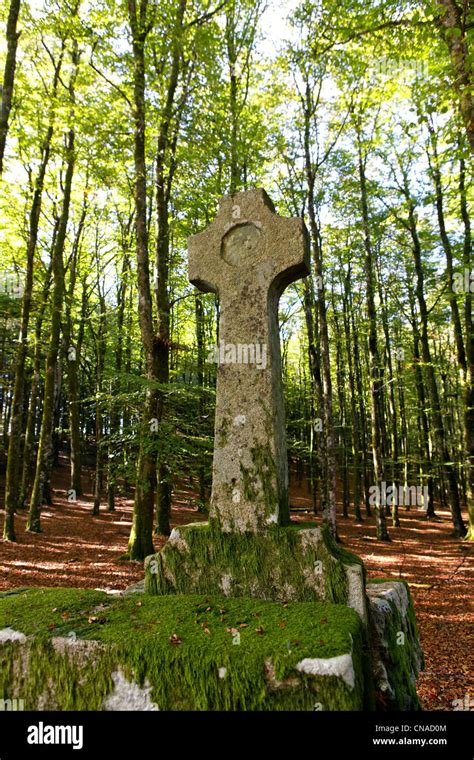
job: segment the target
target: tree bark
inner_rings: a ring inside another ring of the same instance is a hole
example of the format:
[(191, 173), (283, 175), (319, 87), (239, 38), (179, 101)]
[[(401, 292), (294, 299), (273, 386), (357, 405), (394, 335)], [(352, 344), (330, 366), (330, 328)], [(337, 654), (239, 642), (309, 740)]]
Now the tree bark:
[(337, 536), (336, 519), (336, 498), (337, 464), (334, 428), (332, 383), (330, 365), (329, 335), (327, 317), (325, 278), (320, 227), (316, 216), (315, 199), (315, 175), (313, 163), (311, 157), (311, 141), (310, 127), (315, 108), (309, 82), (306, 82), (304, 109), (304, 148), (309, 224), (315, 270), (318, 285), (317, 304), (319, 323), (323, 389), (323, 398), (325, 453), (326, 457), (325, 468), (325, 480), (321, 494), (323, 499), (322, 503), (323, 521), (328, 525), (333, 536)]
[[(370, 388), (371, 410), (372, 444), (372, 454), (376, 484), (380, 489), (384, 478), (384, 466), (382, 456), (382, 448), (381, 431), (382, 427), (381, 414), (381, 401), (382, 385), (380, 375), (380, 361), (377, 338), (377, 322), (374, 293), (375, 264), (373, 255), (370, 228), (367, 194), (367, 184), (365, 172), (365, 164), (362, 149), (360, 134), (358, 132), (359, 172), (361, 206), (364, 235), (365, 259), (364, 265), (366, 286), (366, 299), (369, 330), (368, 342), (370, 361)], [(377, 498), (375, 508), (377, 538), (382, 541), (390, 541), (387, 529), (385, 510)]]
[[(64, 294), (64, 263), (63, 259), (70, 208), (73, 176), (75, 165), (75, 130), (73, 126), (68, 131), (66, 150), (66, 167), (63, 197), (57, 236), (52, 258), (53, 284), (51, 329), (50, 340), (46, 363), (42, 423), (37, 455), (36, 470), (27, 525), (27, 530), (40, 533), (40, 512), (49, 486), (52, 446), (52, 426), (54, 410), (55, 373), (58, 356), (61, 328), (61, 322)], [(74, 106), (74, 86), (79, 64), (79, 56), (75, 42), (72, 53), (73, 70), (69, 86), (71, 106)]]
[[(52, 267), (50, 261), (43, 288), (36, 318), (35, 333), (35, 348), (33, 364), (33, 374), (30, 395), (30, 401), (28, 410), (23, 455), (22, 474), (19, 501), (19, 506), (26, 508), (30, 483), (30, 473), (35, 432), (36, 416), (40, 383), (42, 352), (41, 342), (43, 321), (48, 299), (51, 283), (51, 275)], [(53, 249), (55, 244), (56, 230), (53, 236)]]
[(439, 394), (429, 341), (428, 320), (428, 312), (424, 294), (424, 277), (421, 254), (421, 245), (418, 233), (414, 205), (409, 191), (407, 177), (404, 176), (404, 194), (408, 209), (408, 225), (411, 236), (416, 279), (415, 290), (419, 308), (421, 325), (420, 336), (422, 356), (425, 367), (427, 388), (430, 400), (434, 444), (436, 451), (437, 461), (441, 462), (447, 482), (449, 506), (451, 513), (456, 535), (461, 537), (465, 535), (466, 529), (462, 518), (456, 474), (452, 464), (447, 445)]
[(474, 153), (474, 104), (472, 50), (469, 50), (466, 25), (469, 18), (472, 24), (472, 11), (469, 15), (470, 0), (464, 0), (464, 10), (456, 0), (438, 0), (441, 13), (439, 20), (439, 24), (443, 38), (448, 48), (454, 74), (453, 88), (457, 95), (460, 110), (471, 151)]
[[(32, 303), (34, 262), (37, 244), (43, 192), (44, 181), (49, 160), (54, 127), (54, 111), (51, 107), (48, 127), (42, 145), (42, 155), (35, 183), (31, 208), (29, 216), (29, 226), (27, 246), (25, 281), (22, 302), (20, 336), (15, 365), (15, 374), (10, 424), (5, 491), (5, 517), (3, 537), (7, 540), (15, 541), (14, 514), (18, 504), (18, 485), (23, 411), (23, 386), (25, 366), (28, 347), (28, 333)], [(53, 75), (52, 97), (55, 98), (59, 81), (64, 52), (63, 44)]]
[(146, 393), (142, 420), (132, 527), (128, 544), (128, 555), (131, 560), (142, 560), (149, 554), (153, 553), (153, 517), (154, 495), (156, 483), (156, 455), (147, 444), (150, 423), (157, 415), (157, 394), (155, 384), (158, 371), (155, 346), (148, 245), (146, 155), (145, 145), (146, 135), (145, 102), (145, 49), (146, 39), (150, 28), (147, 24), (148, 0), (128, 0), (128, 10), (129, 22), (132, 34), (133, 66), (134, 120), (135, 124), (134, 145), (135, 189), (135, 227), (139, 304), (139, 318), (141, 335), (145, 354), (146, 372), (149, 383)]
[[(473, 542), (474, 538), (474, 328), (472, 318), (472, 293), (468, 287), (464, 295), (464, 315), (466, 342), (466, 358), (467, 368), (465, 381), (463, 423), (464, 435), (464, 455), (466, 486), (466, 493), (469, 522), (469, 527), (465, 538)], [(461, 157), (460, 166), (459, 181), (461, 216), (464, 229), (463, 260), (464, 271), (471, 272), (472, 242), (471, 226), (466, 193), (466, 173), (465, 160)]]
[(11, 107), (12, 103), (16, 64), (16, 58), (18, 41), (20, 34), (17, 30), (17, 26), (21, 4), (21, 0), (11, 0), (10, 5), (6, 31), (7, 51), (3, 79), (2, 96), (0, 112), (0, 178), (2, 177), (3, 171), (4, 154), (6, 145)]

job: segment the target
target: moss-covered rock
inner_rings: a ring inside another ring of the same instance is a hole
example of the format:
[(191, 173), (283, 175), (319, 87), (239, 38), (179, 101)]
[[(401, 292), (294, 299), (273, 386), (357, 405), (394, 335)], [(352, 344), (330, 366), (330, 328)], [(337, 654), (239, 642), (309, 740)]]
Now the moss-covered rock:
[(344, 606), (320, 602), (278, 603), (264, 600), (201, 595), (152, 597), (147, 595), (109, 596), (102, 592), (62, 589), (31, 589), (0, 598), (0, 699), (24, 699), (25, 709), (94, 710), (108, 709), (269, 710), (358, 710), (372, 707), (367, 671), (366, 629), (356, 611)]
[(359, 558), (338, 549), (328, 530), (296, 523), (289, 526), (274, 526), (261, 533), (225, 533), (211, 522), (204, 524), (194, 524), (174, 529), (169, 540), (160, 552), (147, 558), (145, 565), (145, 592), (155, 595), (182, 594), (223, 594), (230, 597), (251, 597), (283, 601), (327, 601), (339, 604), (346, 604), (357, 610), (362, 619), (366, 620), (366, 607), (363, 565)]
[(420, 709), (416, 688), (416, 677), (424, 665), (424, 658), (419, 639), (414, 610), (408, 586), (404, 581), (389, 579), (380, 579), (367, 584), (372, 654), (377, 704), (381, 709), (392, 710), (413, 710)]

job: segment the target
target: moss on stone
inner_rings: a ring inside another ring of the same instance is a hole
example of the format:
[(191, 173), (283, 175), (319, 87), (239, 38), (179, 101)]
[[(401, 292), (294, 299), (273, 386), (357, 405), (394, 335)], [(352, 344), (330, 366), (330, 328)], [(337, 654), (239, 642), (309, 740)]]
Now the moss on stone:
[(273, 526), (263, 533), (223, 533), (214, 522), (206, 524), (184, 526), (177, 529), (171, 539), (159, 553), (148, 558), (145, 565), (145, 591), (150, 594), (223, 593), (234, 596), (254, 596), (267, 599), (287, 599), (303, 601), (323, 600), (345, 605), (348, 600), (348, 582), (344, 563), (335, 557), (333, 544), (325, 528), (319, 534), (319, 540), (313, 533), (304, 531), (295, 526)]
[[(347, 607), (319, 602), (288, 603), (268, 602), (256, 599), (231, 599), (220, 596), (112, 597), (100, 592), (63, 589), (32, 589), (0, 600), (0, 628), (12, 628), (31, 637), (26, 644), (15, 641), (1, 644), (0, 698), (23, 697), (27, 710), (42, 704), (58, 709), (101, 709), (104, 699), (113, 689), (112, 673), (120, 668), (128, 679), (142, 686), (147, 682), (152, 686), (151, 699), (162, 709), (220, 710), (313, 709), (318, 702), (326, 709), (361, 709), (368, 704), (362, 667), (365, 630), (356, 612)], [(298, 674), (295, 665), (305, 658), (328, 658), (352, 652), (356, 678), (355, 687), (351, 688), (339, 678)], [(72, 631), (77, 640), (64, 647), (64, 638), (71, 637)], [(241, 643), (235, 644), (237, 633)], [(86, 640), (92, 644), (84, 649)]]
[[(384, 700), (389, 699), (391, 709), (400, 710), (412, 710), (421, 709), (416, 689), (416, 677), (420, 669), (424, 668), (424, 657), (419, 642), (419, 636), (414, 609), (409, 589), (408, 583), (402, 579), (382, 578), (369, 581), (370, 585), (389, 584), (393, 587), (397, 584), (402, 584), (406, 590), (407, 600), (407, 608), (402, 612), (393, 598), (382, 593), (376, 597), (390, 606), (390, 613), (384, 615), (382, 633), (373, 629), (373, 641), (382, 659), (387, 675), (392, 694), (382, 694)], [(376, 612), (372, 606), (372, 616)], [(403, 633), (403, 641), (398, 637)]]

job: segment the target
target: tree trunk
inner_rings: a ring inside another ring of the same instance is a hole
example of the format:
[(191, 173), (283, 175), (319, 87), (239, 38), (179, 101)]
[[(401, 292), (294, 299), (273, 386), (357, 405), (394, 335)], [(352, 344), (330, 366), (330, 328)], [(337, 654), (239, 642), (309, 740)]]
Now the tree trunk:
[[(469, 522), (469, 526), (466, 539), (474, 541), (474, 328), (472, 318), (472, 294), (469, 288), (466, 288), (464, 296), (464, 313), (466, 344), (466, 354), (467, 368), (465, 382), (463, 416), (466, 492)], [(464, 271), (471, 272), (472, 241), (471, 226), (467, 201), (465, 177), (465, 160), (461, 158), (459, 181), (461, 214), (464, 228), (463, 263)]]
[[(54, 128), (54, 111), (51, 109), (49, 124), (42, 145), (42, 157), (36, 178), (32, 204), (29, 217), (29, 226), (27, 248), (25, 281), (22, 302), (20, 336), (15, 365), (15, 373), (12, 408), (11, 413), (5, 491), (5, 517), (3, 537), (7, 540), (15, 540), (14, 521), (14, 514), (18, 504), (18, 487), (22, 421), (23, 417), (23, 386), (25, 366), (27, 351), (27, 342), (33, 291), (33, 277), (34, 261), (37, 244), (43, 192), (44, 180), (49, 159)], [(56, 95), (64, 53), (64, 44), (53, 74), (53, 98)]]
[[(134, 117), (135, 125), (134, 148), (135, 184), (135, 224), (140, 328), (145, 354), (147, 379), (152, 383), (156, 380), (157, 372), (150, 278), (147, 220), (147, 188), (145, 140), (146, 136), (145, 105), (145, 45), (148, 32), (147, 19), (148, 0), (140, 0), (138, 9), (136, 0), (128, 0), (128, 9), (129, 21), (132, 33), (133, 65)], [(150, 422), (157, 416), (157, 389), (149, 385), (146, 392), (140, 437), (140, 447), (137, 468), (137, 476), (133, 515), (133, 522), (128, 545), (128, 557), (133, 560), (142, 560), (149, 554), (153, 553), (153, 506), (156, 481), (156, 455), (147, 444)]]
[[(382, 424), (381, 419), (381, 399), (382, 385), (380, 375), (380, 362), (377, 339), (377, 322), (374, 292), (375, 265), (370, 234), (370, 227), (367, 194), (367, 186), (360, 134), (358, 134), (359, 164), (359, 173), (362, 217), (364, 232), (366, 297), (369, 332), (368, 342), (370, 361), (370, 388), (371, 410), (372, 444), (372, 452), (376, 485), (381, 488), (384, 477), (384, 468), (381, 448), (382, 444), (381, 437)], [(375, 507), (377, 538), (382, 541), (390, 541), (387, 530), (385, 510), (377, 497)]]
[(65, 307), (65, 315), (63, 329), (63, 335), (65, 362), (67, 369), (67, 383), (68, 417), (70, 436), (70, 488), (74, 493), (74, 499), (82, 495), (81, 436), (80, 431), (79, 397), (78, 390), (78, 369), (80, 360), (77, 342), (74, 347), (73, 332), (72, 305), (75, 297), (77, 273), (80, 245), (87, 212), (87, 195), (85, 192), (82, 210), (72, 249), (70, 264), (70, 278)]
[[(157, 315), (158, 319), (156, 341), (157, 379), (162, 389), (158, 393), (158, 426), (162, 423), (165, 410), (165, 388), (169, 385), (170, 375), (170, 307), (169, 284), (170, 234), (169, 219), (169, 206), (175, 167), (175, 156), (179, 131), (179, 118), (187, 97), (186, 89), (177, 109), (173, 134), (171, 130), (176, 93), (179, 80), (182, 54), (182, 40), (187, 0), (179, 0), (174, 30), (172, 57), (168, 82), (166, 101), (160, 124), (156, 160), (156, 197), (157, 219), (156, 258), (156, 287), (155, 291)], [(171, 515), (171, 472), (167, 456), (160, 455), (158, 463), (158, 482), (156, 505), (157, 519), (156, 530), (158, 534), (168, 536), (171, 531), (170, 521)]]
[(348, 306), (348, 296), (350, 288), (350, 282), (351, 270), (350, 266), (344, 279), (343, 312), (343, 318), (349, 378), (350, 408), (351, 416), (352, 456), (353, 469), (353, 491), (354, 509), (355, 517), (358, 522), (362, 522), (362, 516), (360, 507), (361, 497), (361, 482), (360, 449), (359, 422), (356, 402), (357, 394), (353, 363), (353, 357)]
[(404, 180), (404, 194), (408, 208), (408, 224), (412, 239), (412, 249), (415, 267), (416, 280), (415, 291), (420, 313), (421, 330), (420, 337), (422, 352), (422, 356), (425, 367), (428, 395), (430, 399), (434, 442), (437, 461), (442, 463), (447, 482), (449, 506), (451, 513), (456, 535), (463, 536), (467, 532), (462, 518), (456, 474), (448, 450), (439, 395), (429, 342), (428, 321), (428, 312), (424, 294), (424, 278), (421, 255), (421, 245), (418, 234), (415, 214), (415, 210), (408, 186), (408, 181), (405, 175)]
[[(199, 399), (198, 402), (198, 416), (201, 425), (204, 417), (204, 354), (205, 350), (204, 339), (204, 308), (202, 295), (196, 292), (195, 297), (196, 347), (197, 345), (197, 374)], [(206, 469), (203, 455), (201, 455), (198, 465), (199, 492), (198, 507), (198, 512), (206, 512)]]
[[(32, 457), (35, 429), (38, 398), (40, 384), (42, 349), (41, 344), (42, 326), (50, 289), (52, 268), (50, 263), (46, 276), (39, 306), (39, 310), (36, 317), (35, 334), (35, 348), (33, 364), (33, 374), (30, 395), (30, 401), (28, 411), (23, 455), (22, 474), (19, 501), (19, 506), (26, 507), (27, 503), (30, 481)], [(55, 244), (56, 230), (53, 236), (53, 249)]]
[(454, 0), (437, 0), (442, 12), (439, 21), (442, 34), (448, 48), (454, 74), (453, 87), (458, 97), (459, 106), (471, 150), (474, 154), (474, 107), (472, 50), (469, 51), (466, 24), (468, 20), (469, 0), (465, 1), (463, 10), (461, 3)]
[(315, 200), (315, 177), (314, 166), (311, 158), (310, 131), (310, 125), (315, 108), (311, 88), (307, 82), (304, 106), (304, 141), (305, 169), (307, 189), (309, 224), (314, 264), (318, 287), (317, 302), (319, 325), (323, 388), (324, 431), (326, 460), (325, 465), (325, 480), (322, 491), (323, 503), (322, 502), (323, 521), (328, 525), (333, 536), (337, 536), (336, 519), (336, 495), (337, 467), (333, 412), (332, 384), (330, 366), (329, 331), (328, 332), (325, 279), (320, 228), (316, 215)]
[(4, 155), (8, 130), (9, 117), (12, 103), (16, 64), (16, 57), (18, 41), (20, 34), (17, 30), (17, 26), (20, 9), (21, 0), (11, 0), (10, 5), (6, 32), (7, 48), (7, 52), (4, 71), (0, 115), (0, 178), (2, 177), (3, 171), (3, 167)]
[[(46, 364), (42, 423), (37, 455), (36, 471), (30, 505), (27, 527), (30, 532), (40, 532), (40, 510), (48, 490), (50, 475), (50, 464), (52, 449), (52, 428), (54, 409), (55, 373), (59, 349), (64, 291), (64, 264), (63, 257), (70, 209), (72, 185), (75, 163), (75, 132), (73, 126), (67, 135), (66, 156), (66, 167), (62, 205), (57, 236), (52, 258), (53, 285), (51, 331)], [(74, 83), (78, 73), (79, 58), (76, 42), (72, 51), (73, 68), (69, 89), (71, 106), (74, 106)]]

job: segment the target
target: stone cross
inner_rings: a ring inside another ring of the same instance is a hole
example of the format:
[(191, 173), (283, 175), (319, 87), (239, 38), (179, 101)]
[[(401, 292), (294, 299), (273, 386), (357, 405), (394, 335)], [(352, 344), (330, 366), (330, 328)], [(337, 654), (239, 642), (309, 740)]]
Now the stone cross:
[(218, 345), (210, 351), (209, 360), (218, 363), (214, 451), (210, 518), (225, 532), (258, 532), (273, 524), (284, 524), (289, 521), (288, 480), (278, 314), (279, 298), (290, 283), (309, 274), (309, 248), (307, 231), (302, 218), (280, 218), (275, 212), (272, 202), (261, 188), (221, 198), (218, 216), (205, 230), (189, 238), (189, 280), (202, 291), (218, 293), (220, 310)]

